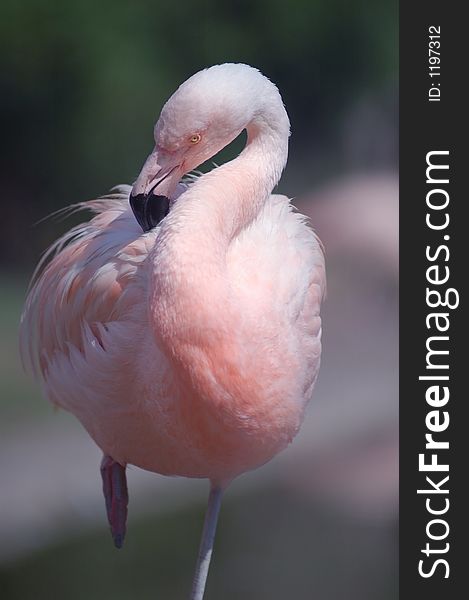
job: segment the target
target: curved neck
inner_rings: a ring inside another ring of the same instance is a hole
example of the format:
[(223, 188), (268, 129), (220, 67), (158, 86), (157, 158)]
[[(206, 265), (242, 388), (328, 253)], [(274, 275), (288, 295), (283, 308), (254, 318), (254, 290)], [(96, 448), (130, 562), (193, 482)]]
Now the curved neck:
[[(185, 337), (182, 332), (192, 330), (196, 326), (198, 330), (213, 338), (213, 331), (224, 332), (229, 321), (234, 328), (237, 319), (236, 311), (226, 277), (226, 255), (229, 245), (237, 235), (253, 221), (262, 209), (279, 179), (286, 162), (288, 150), (288, 131), (276, 131), (263, 122), (252, 122), (248, 127), (248, 141), (246, 147), (238, 157), (201, 177), (175, 202), (169, 214), (163, 221), (150, 257), (153, 274), (150, 293), (150, 307), (151, 311), (173, 352), (176, 338)], [(231, 321), (228, 317), (229, 310), (233, 312)]]
[[(247, 126), (248, 137), (246, 146), (238, 157), (202, 176), (174, 203), (170, 213), (162, 224), (157, 244), (168, 250), (168, 243), (175, 251), (177, 247), (179, 259), (185, 248), (191, 245), (191, 252), (196, 251), (196, 245), (204, 255), (208, 250), (208, 244), (212, 245), (212, 256), (223, 253), (234, 238), (256, 218), (277, 183), (286, 164), (288, 151), (288, 133), (277, 131), (263, 121), (254, 121)], [(187, 243), (200, 240), (200, 244)]]

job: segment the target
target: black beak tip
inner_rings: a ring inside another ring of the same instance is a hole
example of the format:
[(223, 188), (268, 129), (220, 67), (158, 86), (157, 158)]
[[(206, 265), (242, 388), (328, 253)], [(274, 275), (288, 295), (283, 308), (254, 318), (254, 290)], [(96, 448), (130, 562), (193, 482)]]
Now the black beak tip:
[(165, 196), (151, 194), (147, 195), (143, 194), (134, 195), (130, 194), (129, 199), (130, 206), (137, 221), (142, 228), (144, 232), (146, 232), (156, 227), (169, 212), (170, 200)]
[(147, 202), (147, 198), (144, 194), (140, 194), (134, 195), (130, 194), (129, 198), (129, 202), (134, 215), (137, 221), (144, 231), (146, 231), (145, 208)]

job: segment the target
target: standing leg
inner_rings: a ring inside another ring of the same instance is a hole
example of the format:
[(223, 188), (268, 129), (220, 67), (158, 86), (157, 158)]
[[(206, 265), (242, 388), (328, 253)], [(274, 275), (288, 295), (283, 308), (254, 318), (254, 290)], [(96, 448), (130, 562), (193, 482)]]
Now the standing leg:
[(212, 553), (214, 540), (223, 491), (222, 488), (212, 486), (210, 492), (201, 541), (195, 572), (190, 600), (203, 600), (204, 592)]

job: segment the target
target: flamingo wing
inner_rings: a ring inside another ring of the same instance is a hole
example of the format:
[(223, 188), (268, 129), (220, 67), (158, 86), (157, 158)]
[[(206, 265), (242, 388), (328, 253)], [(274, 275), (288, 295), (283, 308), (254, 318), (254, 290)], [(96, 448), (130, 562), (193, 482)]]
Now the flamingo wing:
[(47, 380), (50, 365), (59, 356), (69, 356), (72, 351), (85, 352), (87, 344), (102, 344), (102, 337), (109, 325), (124, 318), (130, 306), (138, 304), (143, 283), (139, 274), (155, 234), (143, 235), (128, 206), (129, 186), (120, 186), (111, 194), (92, 201), (79, 204), (76, 209), (90, 209), (95, 215), (89, 222), (80, 224), (66, 233), (51, 246), (40, 263), (33, 277), (21, 321), (20, 336), (20, 350), (24, 364), (39, 378)]

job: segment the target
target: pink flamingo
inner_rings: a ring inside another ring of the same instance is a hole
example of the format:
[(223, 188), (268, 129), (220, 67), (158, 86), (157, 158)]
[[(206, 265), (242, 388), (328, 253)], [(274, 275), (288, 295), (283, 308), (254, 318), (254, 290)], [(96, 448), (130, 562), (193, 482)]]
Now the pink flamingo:
[[(155, 145), (133, 187), (122, 186), (110, 195), (74, 207), (93, 210), (92, 220), (73, 228), (54, 244), (39, 265), (25, 305), (20, 334), (23, 361), (41, 381), (49, 401), (75, 414), (105, 455), (101, 467), (108, 517), (116, 547), (123, 545), (127, 510), (126, 464), (132, 464), (155, 473), (209, 479), (211, 488), (191, 596), (195, 600), (203, 598), (222, 494), (235, 476), (264, 464), (290, 443), (299, 428), (318, 373), (321, 349), (320, 305), (326, 284), (322, 247), (302, 215), (295, 213), (287, 197), (271, 193), (286, 165), (290, 124), (277, 87), (254, 68), (241, 64), (223, 64), (198, 72), (180, 86), (164, 106), (154, 131)], [(182, 177), (234, 140), (246, 128), (247, 146), (235, 159), (188, 183), (179, 183)]]

